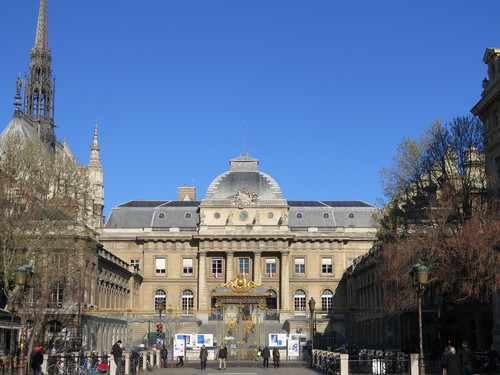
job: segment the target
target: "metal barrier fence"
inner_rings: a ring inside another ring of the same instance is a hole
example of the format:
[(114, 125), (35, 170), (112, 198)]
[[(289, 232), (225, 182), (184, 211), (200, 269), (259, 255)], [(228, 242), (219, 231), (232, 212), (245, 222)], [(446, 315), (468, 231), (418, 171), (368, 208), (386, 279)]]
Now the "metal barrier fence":
[(375, 351), (370, 350), (360, 351), (359, 355), (351, 356), (334, 352), (330, 352), (319, 350), (313, 350), (313, 354), (311, 360), (311, 367), (325, 374), (332, 375), (341, 375), (345, 374), (354, 375), (362, 374), (385, 375), (392, 375), (411, 374), (416, 373), (415, 368), (415, 355), (411, 361), (410, 355), (402, 353)]
[(402, 353), (395, 353), (391, 352), (387, 353), (379, 352), (374, 353), (362, 353), (357, 357), (350, 357), (348, 361), (349, 363), (349, 374), (371, 374), (380, 375), (384, 374), (388, 375), (393, 374), (410, 374), (410, 364), (409, 355)]

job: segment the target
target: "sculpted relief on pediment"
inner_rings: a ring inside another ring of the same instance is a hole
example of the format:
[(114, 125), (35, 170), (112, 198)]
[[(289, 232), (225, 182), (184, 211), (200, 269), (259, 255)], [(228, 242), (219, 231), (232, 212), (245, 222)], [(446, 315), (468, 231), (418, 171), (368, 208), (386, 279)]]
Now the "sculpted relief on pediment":
[(258, 194), (245, 189), (240, 189), (236, 194), (231, 197), (230, 198), (232, 204), (234, 204), (239, 207), (250, 205), (254, 205), (257, 204), (258, 198)]

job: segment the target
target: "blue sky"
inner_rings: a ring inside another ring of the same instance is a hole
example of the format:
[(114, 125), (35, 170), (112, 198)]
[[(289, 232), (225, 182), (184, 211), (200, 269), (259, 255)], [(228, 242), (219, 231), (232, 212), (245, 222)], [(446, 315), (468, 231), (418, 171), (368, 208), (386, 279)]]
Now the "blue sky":
[[(487, 72), (482, 60), (486, 47), (500, 47), (499, 21), (500, 1), (449, 1), (225, 0), (84, 0), (48, 0), (49, 38), (56, 81), (56, 134), (61, 141), (64, 136), (80, 162), (88, 162), (94, 122), (99, 122), (102, 162), (104, 167), (106, 215), (116, 205), (132, 199), (176, 199), (178, 186), (195, 184), (199, 198), (203, 198), (210, 181), (228, 169), (228, 160), (245, 152), (260, 160), (260, 169), (274, 177), (288, 200), (362, 200), (372, 204), (382, 195), (378, 174), (381, 167), (389, 164), (402, 137), (416, 137), (437, 118), (447, 121), (458, 115), (465, 115), (480, 98), (482, 80)], [(35, 33), (38, 0), (1, 1), (0, 6), (0, 127), (4, 128), (12, 118), (16, 76), (27, 70)]]

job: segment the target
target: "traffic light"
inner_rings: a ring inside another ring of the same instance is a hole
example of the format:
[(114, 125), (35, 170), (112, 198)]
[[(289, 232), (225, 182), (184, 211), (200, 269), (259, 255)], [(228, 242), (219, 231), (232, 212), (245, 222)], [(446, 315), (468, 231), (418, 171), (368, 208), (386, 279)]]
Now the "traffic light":
[(163, 326), (162, 324), (157, 324), (157, 336), (158, 338), (162, 338)]

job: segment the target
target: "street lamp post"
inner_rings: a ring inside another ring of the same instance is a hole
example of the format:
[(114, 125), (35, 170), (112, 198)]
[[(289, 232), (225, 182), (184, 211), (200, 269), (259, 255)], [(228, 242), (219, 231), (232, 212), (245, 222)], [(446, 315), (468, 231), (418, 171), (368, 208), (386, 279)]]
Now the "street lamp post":
[(422, 264), (418, 263), (414, 265), (412, 270), (410, 274), (412, 278), (413, 284), (417, 295), (418, 313), (419, 337), (419, 357), (418, 359), (419, 375), (425, 375), (425, 365), (423, 349), (423, 336), (422, 313), (422, 297), (426, 286), (429, 282), (428, 280), (429, 272), (428, 268)]
[(310, 323), (310, 326), (311, 348), (309, 355), (310, 355), (310, 365), (312, 368), (313, 364), (313, 358), (314, 340), (315, 330), (314, 323), (315, 317), (314, 315), (316, 302), (313, 297), (311, 297), (308, 303), (309, 304), (310, 318), (309, 325)]

